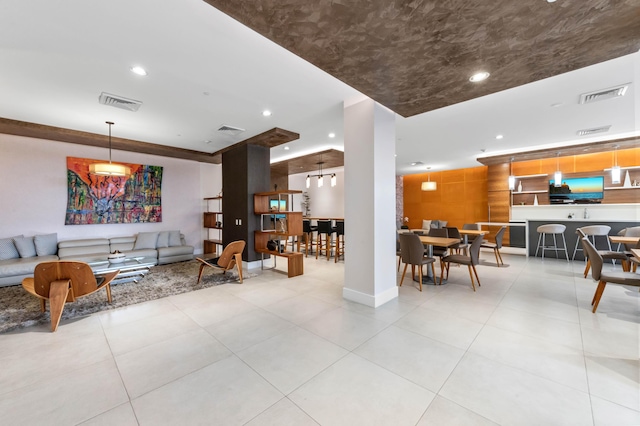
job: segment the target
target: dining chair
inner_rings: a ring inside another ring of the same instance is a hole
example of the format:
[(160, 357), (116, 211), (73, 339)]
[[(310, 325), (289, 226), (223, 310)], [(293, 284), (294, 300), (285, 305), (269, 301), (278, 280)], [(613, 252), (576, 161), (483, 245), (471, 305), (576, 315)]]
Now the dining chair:
[(583, 249), (591, 261), (591, 272), (593, 280), (598, 281), (598, 285), (591, 303), (593, 307), (592, 312), (595, 313), (607, 283), (631, 286), (640, 287), (640, 275), (631, 272), (621, 271), (603, 272), (603, 259), (589, 239), (585, 237), (581, 240), (583, 245)]
[(457, 254), (463, 251), (466, 255), (468, 247), (468, 244), (464, 244), (463, 239), (457, 227), (446, 227), (447, 233), (447, 238), (456, 238), (461, 242), (449, 247), (451, 250), (455, 250)]
[(93, 273), (92, 269), (87, 263), (76, 261), (51, 261), (38, 264), (34, 270), (34, 276), (23, 279), (22, 286), (27, 292), (40, 299), (40, 308), (43, 313), (46, 309), (46, 301), (49, 300), (50, 308), (51, 331), (55, 332), (58, 327), (66, 302), (74, 302), (78, 298), (92, 294), (104, 288), (106, 291), (108, 304), (112, 302), (110, 283), (119, 274), (119, 270), (97, 277)]
[[(609, 238), (608, 237), (611, 227), (607, 225), (590, 225), (579, 228), (584, 235), (592, 240), (595, 247), (597, 247), (596, 238), (599, 237), (604, 237), (608, 246), (609, 251), (612, 250)], [(579, 234), (575, 244), (574, 251), (572, 256), (572, 260), (575, 260), (575, 255), (578, 250), (582, 251), (581, 238), (580, 234)]]
[(440, 283), (442, 283), (444, 273), (446, 270), (447, 280), (449, 275), (449, 268), (451, 263), (466, 265), (468, 268), (473, 290), (476, 291), (474, 280), (474, 274), (479, 287), (481, 284), (475, 267), (479, 262), (479, 253), (482, 242), (482, 238), (476, 238), (471, 244), (469, 248), (469, 255), (453, 254), (442, 257), (442, 262), (444, 266), (444, 269), (440, 277)]
[[(538, 242), (536, 249), (535, 256), (537, 256), (539, 250), (541, 249), (542, 259), (544, 259), (545, 251), (554, 250), (557, 258), (559, 260), (558, 251), (565, 251), (566, 260), (569, 261), (566, 242), (564, 234), (566, 226), (562, 224), (545, 224), (537, 227), (537, 231), (539, 235)], [(553, 245), (546, 245), (546, 239), (548, 235), (553, 236)], [(563, 246), (558, 246), (557, 235), (562, 236)]]
[(497, 266), (500, 267), (501, 264), (504, 265), (501, 255), (499, 250), (502, 248), (502, 243), (505, 232), (507, 228), (506, 226), (502, 226), (500, 230), (497, 233), (495, 237), (495, 242), (493, 243), (487, 241), (483, 241), (480, 247), (483, 248), (488, 248), (494, 250), (494, 255), (496, 259)]
[(401, 259), (405, 265), (403, 271), (402, 277), (399, 285), (401, 287), (406, 273), (407, 267), (410, 263), (412, 266), (412, 277), (414, 274), (414, 270), (415, 266), (418, 266), (419, 284), (420, 291), (422, 291), (422, 269), (424, 265), (430, 265), (434, 281), (435, 284), (436, 280), (435, 269), (434, 267), (435, 259), (432, 257), (425, 256), (424, 247), (418, 235), (413, 233), (404, 233), (399, 235)]
[[(603, 259), (612, 260), (620, 260), (621, 262), (623, 271), (629, 271), (629, 259), (626, 253), (610, 250), (597, 250)], [(584, 246), (582, 249), (585, 255), (586, 263), (585, 269), (583, 274), (586, 279), (588, 274), (591, 267), (591, 261), (587, 253), (584, 252)], [(576, 234), (578, 234), (578, 238), (581, 243), (583, 238), (588, 238), (587, 233), (586, 235), (582, 228), (576, 228)]]
[(220, 257), (214, 259), (206, 260), (200, 258), (196, 258), (197, 261), (201, 263), (200, 265), (197, 283), (199, 285), (203, 274), (204, 268), (209, 267), (215, 269), (222, 270), (224, 275), (228, 271), (236, 267), (239, 277), (239, 282), (243, 284), (242, 265), (242, 254), (245, 248), (246, 242), (242, 240), (238, 240), (230, 243), (225, 247)]

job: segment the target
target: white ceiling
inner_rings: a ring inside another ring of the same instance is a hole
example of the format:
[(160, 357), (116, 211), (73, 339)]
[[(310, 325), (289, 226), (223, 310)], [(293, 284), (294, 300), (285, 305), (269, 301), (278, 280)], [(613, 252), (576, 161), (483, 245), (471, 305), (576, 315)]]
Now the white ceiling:
[[(108, 131), (105, 121), (114, 121), (113, 136), (207, 152), (212, 152), (275, 127), (300, 133), (301, 139), (272, 149), (272, 162), (330, 148), (343, 149), (342, 102), (360, 93), (245, 27), (200, 0), (113, 0), (108, 2), (93, 0), (4, 0), (0, 2), (0, 117), (102, 134)], [(478, 166), (477, 157), (538, 146), (563, 145), (640, 134), (640, 95), (632, 83), (625, 97), (579, 106), (579, 94), (640, 80), (640, 52), (583, 69), (405, 119), (397, 116), (396, 173), (401, 174), (424, 172), (426, 165), (438, 170)], [(98, 104), (98, 97), (102, 91), (144, 102), (137, 113)], [(611, 130), (597, 139), (577, 138), (576, 130), (611, 124)], [(223, 124), (247, 130), (234, 138), (215, 131)], [(150, 75), (142, 78), (129, 71), (134, 64), (144, 66)], [(262, 117), (264, 108), (274, 112), (271, 117)], [(422, 161), (423, 166), (409, 166), (412, 161)], [(504, 134), (503, 140), (495, 140), (496, 134)]]

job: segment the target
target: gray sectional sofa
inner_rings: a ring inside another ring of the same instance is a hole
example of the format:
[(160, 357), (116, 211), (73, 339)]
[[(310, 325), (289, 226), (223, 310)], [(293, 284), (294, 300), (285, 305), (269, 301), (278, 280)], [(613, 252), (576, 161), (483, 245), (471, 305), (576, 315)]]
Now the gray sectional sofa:
[(15, 285), (20, 284), (25, 277), (32, 276), (35, 267), (38, 263), (55, 260), (77, 260), (85, 262), (102, 261), (106, 260), (109, 254), (117, 250), (131, 257), (148, 257), (155, 258), (157, 264), (164, 264), (193, 259), (194, 247), (187, 245), (182, 234), (178, 231), (162, 231), (160, 232), (142, 232), (130, 237), (97, 238), (70, 240), (57, 242), (57, 234), (51, 234), (25, 238), (21, 236), (0, 239), (0, 286)]

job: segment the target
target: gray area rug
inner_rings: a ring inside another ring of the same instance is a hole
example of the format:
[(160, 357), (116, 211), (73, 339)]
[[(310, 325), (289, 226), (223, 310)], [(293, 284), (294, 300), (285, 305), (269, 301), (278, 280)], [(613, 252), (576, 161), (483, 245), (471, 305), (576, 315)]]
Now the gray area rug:
[[(236, 271), (230, 271), (223, 274), (218, 270), (211, 268), (206, 268), (200, 283), (196, 286), (199, 264), (196, 260), (152, 267), (148, 274), (137, 283), (132, 282), (112, 285), (112, 304), (107, 303), (105, 289), (65, 305), (62, 316), (63, 320), (143, 302), (232, 282), (237, 282), (238, 276)], [(0, 287), (0, 333), (11, 331), (21, 328), (50, 322), (48, 307), (45, 313), (40, 312), (40, 304), (38, 299), (25, 291), (21, 285), (8, 287)], [(243, 270), (243, 279), (257, 276)]]

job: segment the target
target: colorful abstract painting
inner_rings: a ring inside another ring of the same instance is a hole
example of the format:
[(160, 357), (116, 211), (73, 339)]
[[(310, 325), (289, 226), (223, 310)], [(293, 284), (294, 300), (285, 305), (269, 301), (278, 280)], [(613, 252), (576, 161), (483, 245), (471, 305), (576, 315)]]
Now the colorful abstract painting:
[(67, 157), (68, 202), (65, 221), (66, 225), (134, 223), (157, 222), (162, 222), (161, 189), (163, 167), (157, 166), (123, 163), (131, 169), (131, 175), (126, 177), (106, 176), (93, 175), (89, 173), (89, 165), (103, 161), (83, 158)]

